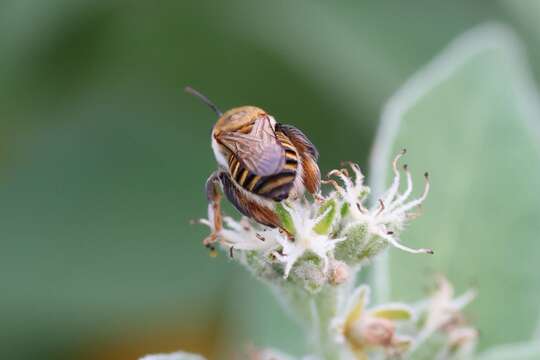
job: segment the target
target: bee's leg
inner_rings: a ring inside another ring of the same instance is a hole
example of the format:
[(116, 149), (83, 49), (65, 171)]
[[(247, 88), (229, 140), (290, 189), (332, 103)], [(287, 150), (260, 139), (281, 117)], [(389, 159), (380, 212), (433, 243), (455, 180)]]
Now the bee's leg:
[(283, 234), (286, 235), (289, 240), (289, 241), (294, 242), (295, 240), (295, 238), (293, 234), (288, 231), (288, 230), (283, 227), (279, 226), (278, 229), (282, 235)]
[(213, 244), (217, 241), (218, 235), (222, 228), (221, 198), (221, 195), (219, 190), (220, 178), (221, 171), (214, 171), (206, 181), (206, 193), (208, 201), (208, 205), (209, 221), (213, 222), (213, 230), (209, 236), (203, 240), (203, 244), (208, 247), (214, 250)]
[(260, 202), (256, 201), (246, 194), (245, 190), (238, 187), (233, 181), (228, 173), (222, 172), (220, 174), (221, 183), (223, 187), (223, 191), (226, 197), (237, 210), (244, 215), (254, 220), (259, 223), (273, 228), (277, 227), (281, 227), (281, 223), (276, 213), (269, 207), (264, 205)]
[(244, 215), (254, 220), (260, 224), (273, 228), (278, 228), (283, 233), (292, 241), (294, 241), (294, 236), (282, 226), (280, 219), (274, 210), (260, 202), (254, 200), (249, 196), (247, 195), (245, 190), (238, 187), (233, 181), (228, 173), (222, 172), (220, 175), (221, 183), (223, 187), (223, 191), (226, 197), (237, 210)]

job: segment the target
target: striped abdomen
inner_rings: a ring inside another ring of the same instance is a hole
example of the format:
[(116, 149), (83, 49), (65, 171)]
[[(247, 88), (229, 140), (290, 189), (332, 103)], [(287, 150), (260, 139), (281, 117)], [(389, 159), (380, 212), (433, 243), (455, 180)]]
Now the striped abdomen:
[(287, 136), (283, 132), (277, 131), (276, 136), (283, 147), (285, 151), (286, 161), (282, 170), (278, 173), (268, 176), (258, 176), (246, 169), (239, 161), (235, 155), (231, 153), (228, 160), (229, 171), (234, 182), (241, 187), (250, 192), (271, 200), (277, 201), (281, 201), (287, 198), (294, 184), (296, 178), (298, 167), (298, 155), (297, 151)]

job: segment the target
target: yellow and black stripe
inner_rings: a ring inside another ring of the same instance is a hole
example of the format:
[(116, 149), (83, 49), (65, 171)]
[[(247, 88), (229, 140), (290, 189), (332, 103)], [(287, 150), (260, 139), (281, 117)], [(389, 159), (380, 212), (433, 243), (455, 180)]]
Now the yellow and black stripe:
[[(231, 153), (228, 160), (229, 172), (234, 182), (241, 187), (250, 192), (271, 200), (277, 201), (281, 201), (287, 198), (294, 184), (299, 163), (297, 150), (286, 135), (280, 131), (276, 131), (277, 138), (285, 150), (286, 162), (281, 172), (267, 176), (258, 176), (251, 172), (243, 166), (235, 155)], [(241, 129), (248, 132), (250, 129)]]

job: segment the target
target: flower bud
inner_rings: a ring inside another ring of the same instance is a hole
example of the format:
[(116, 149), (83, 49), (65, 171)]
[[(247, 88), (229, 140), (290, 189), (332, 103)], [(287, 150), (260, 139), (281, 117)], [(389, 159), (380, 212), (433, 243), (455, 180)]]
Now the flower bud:
[(299, 284), (307, 291), (311, 293), (317, 293), (323, 286), (326, 282), (326, 277), (323, 268), (322, 261), (317, 257), (304, 257), (300, 258), (293, 268), (290, 276), (291, 280)]
[(387, 319), (374, 317), (370, 316), (366, 316), (366, 318), (358, 324), (359, 329), (357, 331), (353, 331), (352, 334), (358, 336), (358, 340), (362, 341), (366, 346), (373, 347), (391, 347), (393, 339), (395, 335), (395, 326), (393, 322)]
[(345, 262), (335, 260), (331, 262), (328, 282), (332, 285), (339, 285), (346, 282), (350, 276), (350, 271), (349, 267)]

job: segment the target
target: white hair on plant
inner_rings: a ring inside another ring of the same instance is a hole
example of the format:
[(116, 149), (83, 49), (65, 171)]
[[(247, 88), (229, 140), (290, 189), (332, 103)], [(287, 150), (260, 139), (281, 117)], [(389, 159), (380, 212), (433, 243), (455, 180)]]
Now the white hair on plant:
[(315, 216), (316, 209), (304, 202), (298, 201), (283, 204), (283, 206), (290, 216), (295, 231), (293, 239), (280, 231), (275, 239), (282, 247), (281, 251), (274, 251), (275, 258), (284, 264), (284, 278), (287, 278), (294, 264), (305, 254), (312, 253), (319, 257), (323, 263), (323, 273), (327, 274), (330, 255), (334, 249), (336, 244), (344, 240), (344, 237), (333, 239), (327, 234), (318, 234), (314, 229), (328, 214), (333, 209), (329, 207), (320, 214)]
[[(264, 251), (273, 248), (276, 244), (273, 236), (266, 236), (266, 229), (260, 229), (256, 227), (245, 217), (241, 218), (241, 220), (237, 221), (230, 217), (227, 216), (223, 218), (224, 224), (223, 228), (219, 232), (220, 244), (229, 250), (232, 255), (234, 250), (247, 250)], [(198, 219), (198, 223), (208, 226), (212, 231), (214, 222), (210, 219)]]
[(351, 163), (351, 168), (356, 175), (353, 180), (345, 169), (330, 171), (329, 176), (337, 176), (342, 182), (344, 187), (340, 186), (336, 181), (328, 181), (334, 187), (344, 202), (348, 204), (351, 214), (352, 221), (347, 224), (344, 233), (351, 228), (361, 224), (367, 225), (367, 233), (379, 237), (391, 245), (401, 250), (415, 254), (420, 253), (433, 254), (433, 250), (427, 248), (413, 249), (400, 243), (396, 236), (397, 231), (402, 230), (409, 217), (414, 216), (409, 212), (421, 205), (425, 200), (429, 192), (429, 186), (428, 173), (425, 173), (425, 185), (422, 195), (414, 200), (408, 201), (413, 189), (412, 177), (406, 164), (403, 168), (408, 182), (404, 193), (399, 193), (401, 178), (400, 172), (397, 165), (399, 160), (407, 151), (403, 150), (394, 158), (392, 164), (394, 176), (391, 186), (378, 201), (378, 205), (368, 209), (362, 203), (366, 195), (366, 188), (363, 184), (364, 178), (357, 165)]

